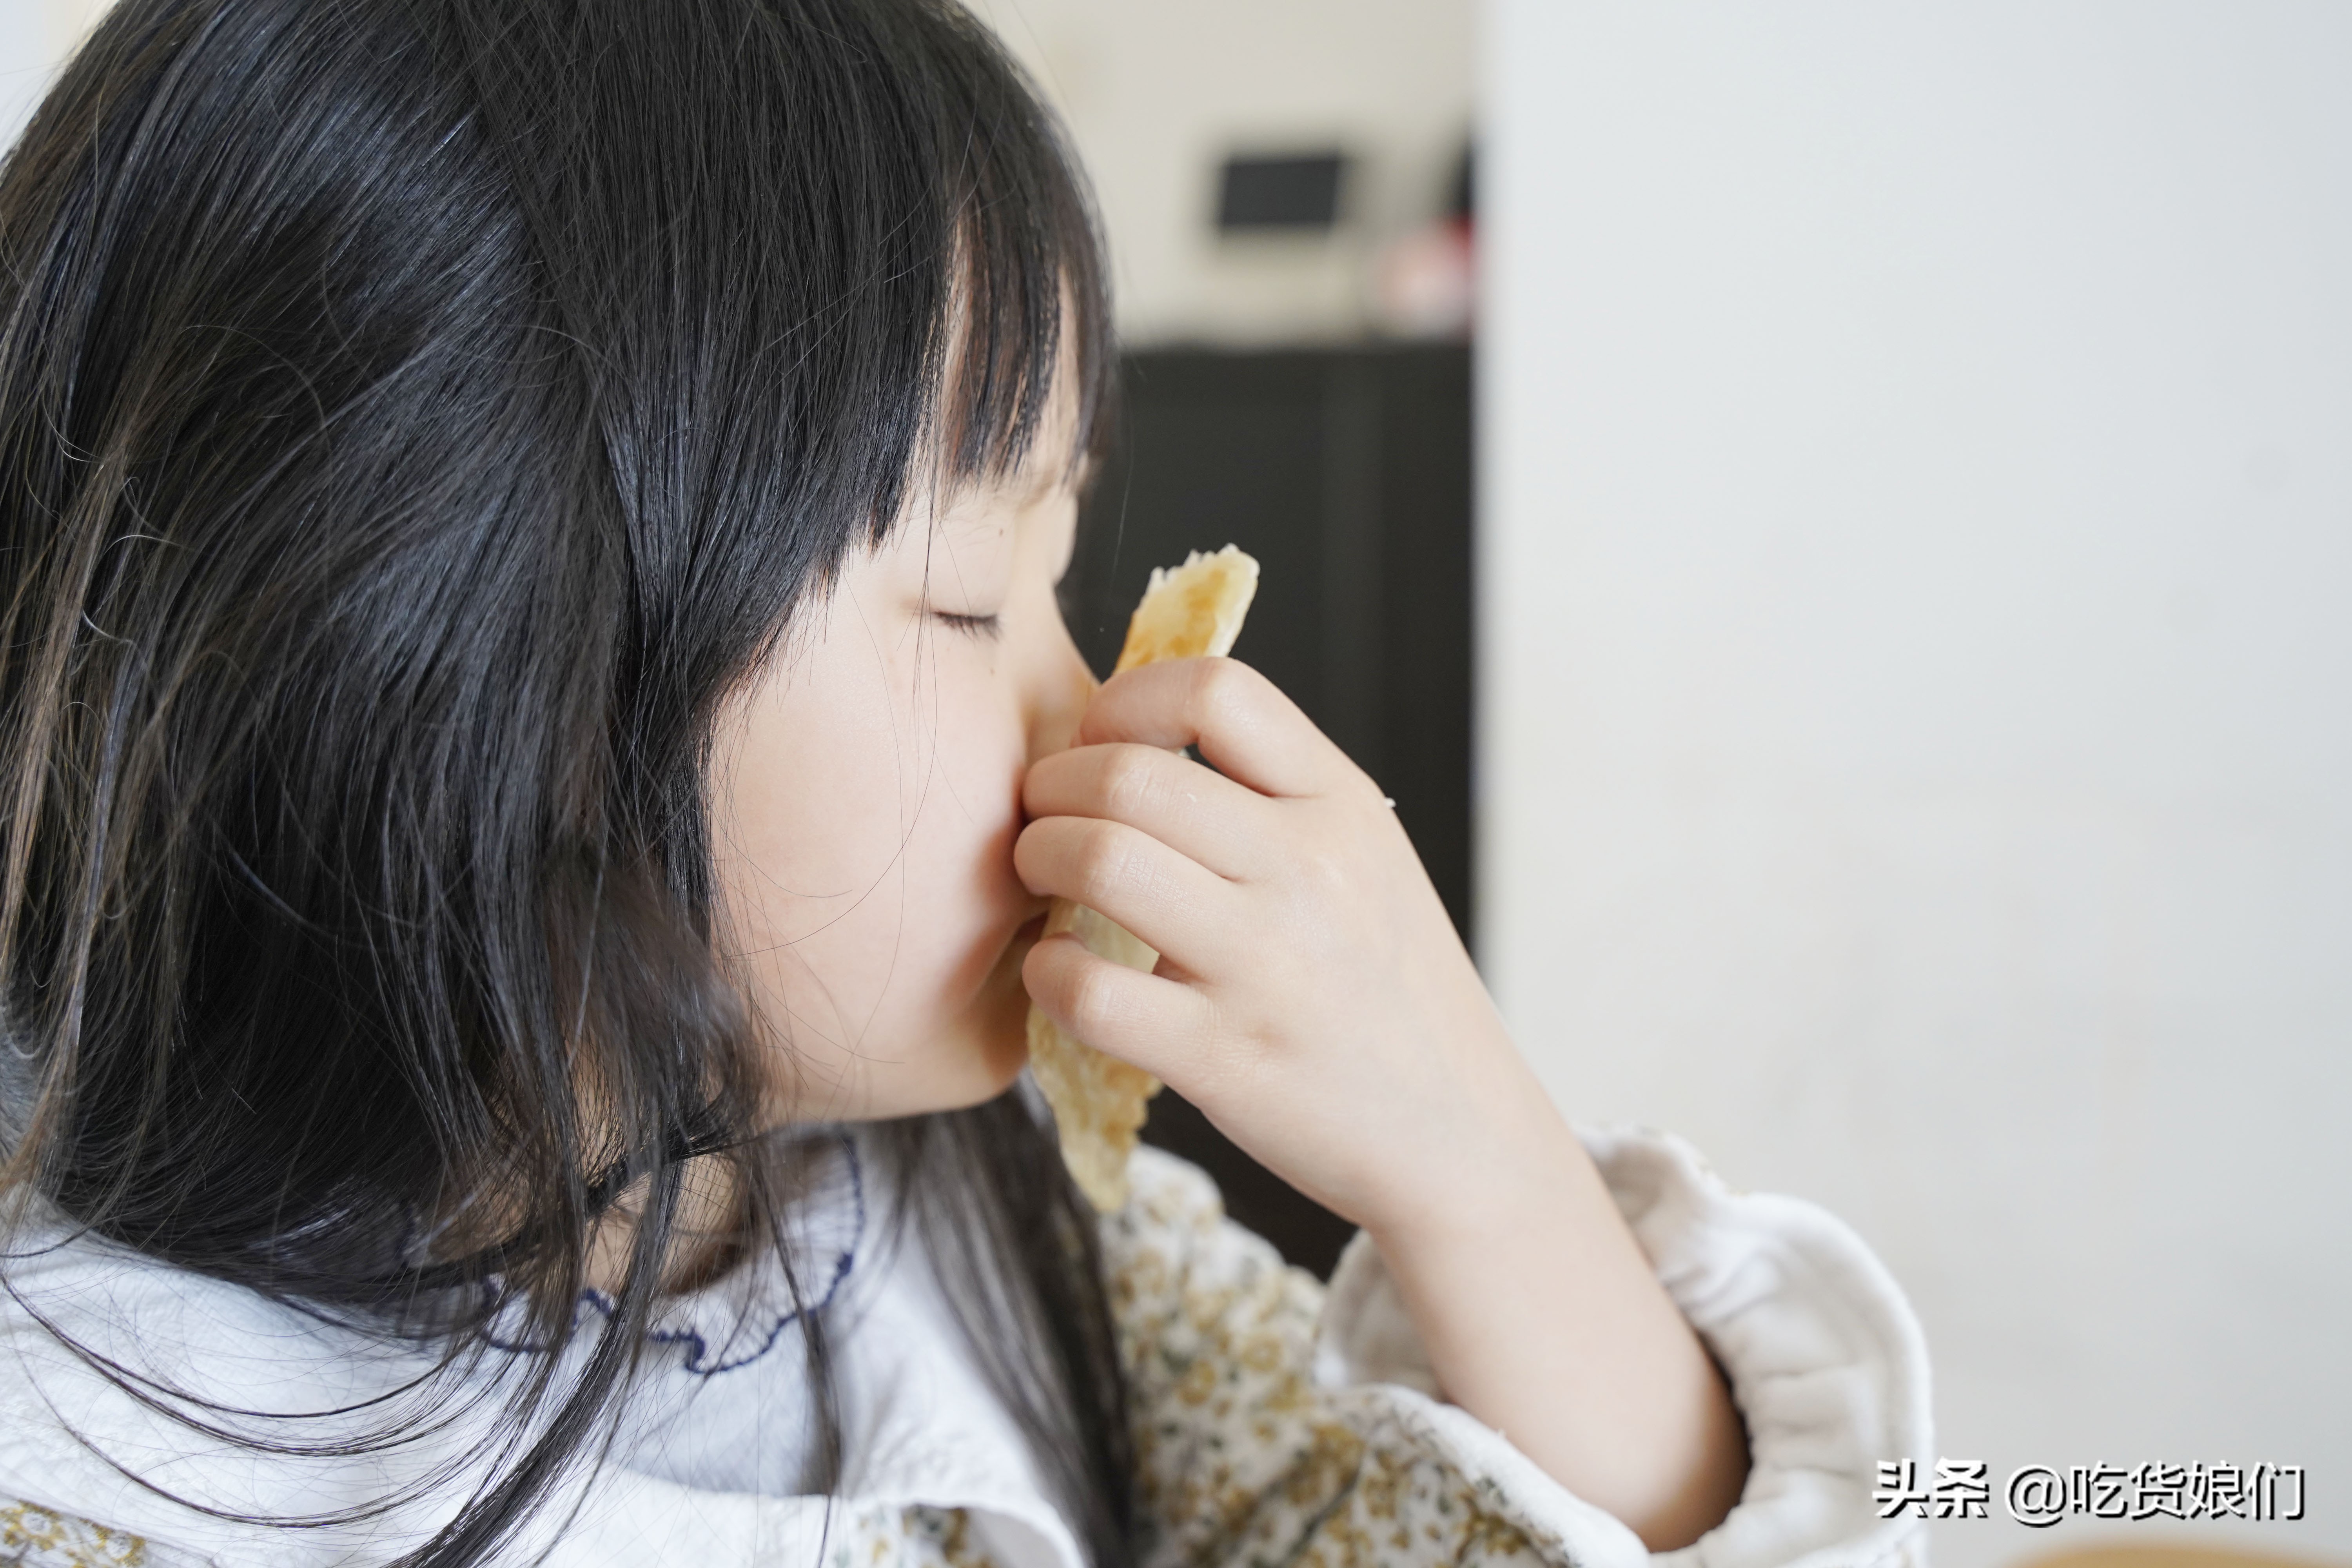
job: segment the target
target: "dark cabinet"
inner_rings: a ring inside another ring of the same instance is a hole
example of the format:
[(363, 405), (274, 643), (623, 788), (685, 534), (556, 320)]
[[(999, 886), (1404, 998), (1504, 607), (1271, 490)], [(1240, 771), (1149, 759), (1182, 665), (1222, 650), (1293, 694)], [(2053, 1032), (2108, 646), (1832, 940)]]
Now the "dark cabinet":
[[(1457, 927), (1470, 934), (1472, 514), (1471, 358), (1465, 346), (1414, 346), (1254, 353), (1161, 350), (1131, 353), (1124, 365), (1118, 439), (1087, 500), (1077, 552), (1062, 590), (1068, 623), (1098, 673), (1115, 661), (1128, 616), (1153, 566), (1179, 563), (1188, 550), (1235, 543), (1262, 562), (1261, 589), (1234, 654), (1268, 676), (1390, 794)], [(1204, 1165), (1223, 1184), (1234, 1217), (1274, 1240), (1292, 1261), (1327, 1274), (1349, 1228), (1258, 1167), (1171, 1092), (1157, 1100), (1146, 1137)]]

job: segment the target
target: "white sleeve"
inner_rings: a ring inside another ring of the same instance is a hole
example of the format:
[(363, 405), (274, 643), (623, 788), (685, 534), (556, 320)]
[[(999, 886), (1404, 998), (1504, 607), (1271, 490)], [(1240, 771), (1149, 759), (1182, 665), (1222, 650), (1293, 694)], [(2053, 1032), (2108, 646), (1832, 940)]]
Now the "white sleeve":
[(1315, 1377), (1323, 1386), (1380, 1400), (1442, 1447), (1461, 1471), (1490, 1479), (1533, 1533), (1555, 1535), (1584, 1568), (1925, 1568), (1926, 1525), (1915, 1519), (1881, 1520), (1873, 1500), (1878, 1462), (1931, 1454), (1928, 1367), (1922, 1334), (1897, 1285), (1860, 1238), (1836, 1217), (1799, 1199), (1731, 1192), (1685, 1142), (1655, 1131), (1613, 1129), (1579, 1132), (1666, 1289), (1726, 1370), (1749, 1436), (1751, 1468), (1740, 1502), (1717, 1527), (1685, 1550), (1652, 1556), (1623, 1524), (1565, 1489), (1475, 1417), (1434, 1401), (1435, 1381), (1425, 1352), (1374, 1246), (1360, 1234), (1346, 1250), (1331, 1282), (1318, 1336)]

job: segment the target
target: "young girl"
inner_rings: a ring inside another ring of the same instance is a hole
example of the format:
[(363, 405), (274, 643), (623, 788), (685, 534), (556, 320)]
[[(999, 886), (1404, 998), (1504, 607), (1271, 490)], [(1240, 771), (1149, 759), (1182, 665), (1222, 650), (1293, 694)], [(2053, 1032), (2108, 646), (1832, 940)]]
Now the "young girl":
[[(122, 0), (65, 73), (0, 177), (0, 1550), (26, 1563), (1192, 1564), (1507, 1562), (1614, 1565), (1690, 1545), (1708, 1568), (1919, 1563), (1918, 1526), (1873, 1507), (1878, 1461), (1927, 1454), (1923, 1352), (1897, 1291), (1850, 1232), (1801, 1204), (1730, 1194), (1670, 1138), (1569, 1132), (1512, 1047), (1380, 792), (1259, 677), (1226, 659), (1140, 668), (1096, 690), (1055, 601), (1110, 377), (1102, 270), (1081, 186), (1045, 115), (983, 32), (948, 0)], [(1076, 1194), (1021, 1072), (1029, 997), (1079, 1037), (1160, 1074), (1256, 1157), (1363, 1228), (1328, 1291), (1224, 1221), (1201, 1173), (1145, 1150), (1127, 1208), (1099, 1220)], [(1036, 935), (1052, 895), (1100, 908), (1166, 955), (1144, 976)]]

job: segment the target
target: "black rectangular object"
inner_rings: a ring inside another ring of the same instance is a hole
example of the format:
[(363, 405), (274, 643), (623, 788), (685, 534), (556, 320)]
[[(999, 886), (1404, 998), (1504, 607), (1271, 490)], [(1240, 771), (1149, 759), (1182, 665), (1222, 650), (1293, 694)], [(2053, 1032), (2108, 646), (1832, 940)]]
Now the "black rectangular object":
[(1339, 220), (1340, 189), (1346, 167), (1345, 155), (1336, 152), (1277, 156), (1233, 156), (1223, 164), (1217, 223), (1220, 230), (1299, 229), (1330, 229)]

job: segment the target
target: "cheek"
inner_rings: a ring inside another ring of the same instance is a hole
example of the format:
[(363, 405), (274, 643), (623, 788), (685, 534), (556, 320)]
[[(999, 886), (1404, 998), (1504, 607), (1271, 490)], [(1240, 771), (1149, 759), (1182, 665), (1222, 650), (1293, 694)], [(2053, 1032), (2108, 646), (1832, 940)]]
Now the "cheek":
[(906, 931), (912, 938), (920, 927), (938, 932), (930, 945), (959, 970), (948, 985), (950, 994), (967, 994), (981, 983), (1010, 928), (1024, 920), (1029, 900), (1013, 870), (1013, 846), (1022, 824), (1019, 795), (1026, 758), (1019, 720), (993, 682), (973, 679), (975, 663), (967, 657), (950, 664), (943, 655), (935, 708), (919, 701), (903, 716), (911, 742), (904, 747), (907, 782), (901, 792), (902, 849), (898, 846), (908, 898)]
[(755, 695), (731, 751), (713, 771), (724, 838), (719, 853), (732, 947), (766, 1014), (784, 1022), (802, 1069), (883, 1115), (921, 1107), (923, 1083), (959, 1072), (981, 1038), (1003, 1032), (1005, 943), (1033, 907), (1011, 866), (1024, 749), (1017, 711), (970, 647), (943, 647), (892, 659), (864, 637), (827, 640), (807, 653), (790, 679)]

